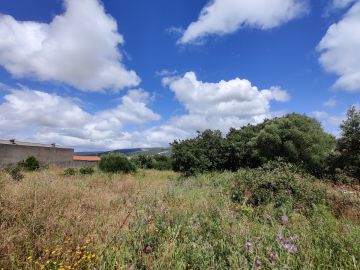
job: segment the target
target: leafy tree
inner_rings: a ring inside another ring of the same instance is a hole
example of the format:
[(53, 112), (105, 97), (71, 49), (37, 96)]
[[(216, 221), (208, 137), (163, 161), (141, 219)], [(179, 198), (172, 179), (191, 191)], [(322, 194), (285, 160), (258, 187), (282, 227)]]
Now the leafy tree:
[(335, 151), (335, 139), (332, 135), (325, 133), (319, 122), (312, 118), (294, 113), (282, 117), (266, 120), (262, 123), (257, 125), (248, 125), (238, 129), (231, 129), (225, 138), (223, 138), (221, 132), (208, 130), (198, 134), (197, 138), (181, 141), (176, 141), (172, 144), (172, 148), (174, 162), (174, 170), (182, 172), (186, 174), (193, 174), (199, 172), (229, 170), (235, 171), (245, 167), (256, 168), (270, 161), (276, 160), (280, 158), (284, 161), (296, 164), (302, 167), (309, 172), (316, 176), (322, 176), (326, 168), (326, 162), (329, 155)]
[(337, 165), (347, 173), (351, 176), (360, 179), (360, 111), (355, 108), (357, 107), (353, 106), (348, 110), (346, 120), (344, 120), (340, 127), (342, 132), (340, 137), (337, 143), (337, 149), (339, 152), (339, 157), (337, 160)]
[(110, 153), (101, 157), (101, 159), (99, 163), (99, 169), (104, 172), (111, 173), (117, 173), (121, 172), (126, 173), (137, 171), (135, 166), (125, 155), (116, 153)]
[(283, 117), (275, 118), (264, 123), (263, 127), (256, 137), (254, 146), (262, 162), (263, 163), (280, 158), (284, 160), (301, 166), (311, 173), (317, 176), (322, 176), (326, 167), (326, 162), (327, 158), (335, 149), (335, 138), (323, 130), (320, 123), (314, 119), (300, 114), (293, 113)]
[(225, 140), (222, 136), (221, 132), (217, 130), (215, 131), (207, 130), (203, 132), (198, 132), (197, 138), (180, 141), (175, 141), (171, 144), (173, 155), (173, 169), (176, 171), (182, 172), (188, 175), (204, 172), (211, 171), (221, 170), (225, 169), (225, 161), (224, 150)]

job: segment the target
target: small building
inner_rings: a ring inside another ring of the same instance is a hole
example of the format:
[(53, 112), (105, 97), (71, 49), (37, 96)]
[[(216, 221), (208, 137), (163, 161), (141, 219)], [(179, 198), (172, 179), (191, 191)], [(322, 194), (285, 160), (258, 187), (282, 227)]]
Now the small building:
[(55, 144), (42, 144), (25, 142), (17, 141), (13, 139), (9, 140), (0, 140), (0, 167), (3, 167), (7, 165), (14, 164), (25, 159), (30, 156), (34, 156), (42, 164), (54, 164), (63, 167), (71, 167), (73, 162), (74, 149), (62, 147)]
[(96, 166), (100, 160), (101, 158), (97, 156), (79, 156), (75, 155), (73, 158), (74, 164), (75, 167), (92, 166)]

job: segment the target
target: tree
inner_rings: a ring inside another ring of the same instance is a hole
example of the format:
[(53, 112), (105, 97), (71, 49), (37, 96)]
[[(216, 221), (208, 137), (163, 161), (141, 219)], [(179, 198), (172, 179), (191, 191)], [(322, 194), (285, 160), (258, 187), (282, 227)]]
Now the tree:
[(341, 136), (337, 143), (337, 149), (339, 152), (339, 157), (337, 161), (337, 165), (342, 169), (344, 169), (346, 173), (355, 178), (360, 179), (360, 111), (355, 108), (357, 107), (353, 106), (349, 108), (347, 113), (347, 117), (340, 126), (341, 130)]
[(224, 139), (220, 131), (215, 131), (207, 130), (202, 133), (199, 132), (197, 138), (181, 141), (175, 141), (172, 145), (172, 149), (174, 161), (174, 170), (190, 174), (198, 172), (230, 170), (235, 171), (245, 167), (255, 168), (263, 165), (270, 161), (281, 159), (286, 162), (297, 164), (309, 172), (316, 176), (322, 176), (325, 172), (328, 156), (335, 151), (335, 138), (323, 130), (320, 123), (314, 119), (300, 114), (293, 113), (282, 117), (266, 120), (262, 123), (257, 125), (248, 125), (238, 129), (232, 128)]
[(172, 148), (173, 168), (176, 171), (182, 172), (188, 175), (211, 171), (222, 170), (225, 168), (224, 151), (224, 146), (225, 140), (222, 136), (222, 133), (218, 130), (213, 131), (211, 130), (206, 130), (203, 132), (198, 132), (197, 138), (180, 141), (175, 141), (171, 144)]
[(99, 169), (104, 172), (111, 173), (116, 173), (120, 172), (127, 173), (136, 171), (136, 168), (134, 164), (130, 162), (130, 160), (125, 155), (116, 153), (110, 153), (101, 157), (101, 159), (99, 163)]

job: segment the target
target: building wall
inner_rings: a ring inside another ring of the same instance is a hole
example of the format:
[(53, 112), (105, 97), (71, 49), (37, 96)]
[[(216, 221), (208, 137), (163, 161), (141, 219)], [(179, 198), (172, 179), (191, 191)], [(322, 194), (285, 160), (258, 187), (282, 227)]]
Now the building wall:
[(71, 165), (68, 166), (71, 167), (76, 168), (85, 167), (96, 167), (98, 165), (98, 161), (80, 161), (74, 160)]
[(69, 149), (53, 147), (28, 146), (18, 145), (4, 144), (0, 144), (0, 166), (5, 166), (9, 164), (14, 164), (20, 161), (25, 159), (29, 156), (33, 156), (37, 158), (42, 164), (54, 164), (65, 167), (73, 162), (74, 149)]

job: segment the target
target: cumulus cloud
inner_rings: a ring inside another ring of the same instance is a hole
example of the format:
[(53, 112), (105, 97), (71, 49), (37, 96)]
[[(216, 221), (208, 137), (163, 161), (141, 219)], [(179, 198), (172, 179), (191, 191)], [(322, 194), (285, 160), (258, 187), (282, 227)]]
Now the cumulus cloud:
[(124, 38), (117, 30), (117, 23), (110, 15), (106, 14), (103, 6), (96, 0), (64, 0), (65, 10), (63, 14), (54, 17), (50, 24), (30, 21), (18, 21), (10, 15), (0, 15), (0, 65), (4, 66), (6, 70), (16, 77), (28, 77), (40, 80), (48, 80), (62, 82), (86, 91), (102, 91), (106, 89), (118, 90), (127, 87), (132, 87), (138, 85), (140, 80), (135, 71), (127, 70), (122, 62), (123, 56), (117, 45), (124, 45)]
[(274, 0), (270, 1), (266, 0), (254, 0), (250, 1), (246, 0), (212, 0), (202, 10), (197, 21), (191, 23), (184, 32), (178, 43), (186, 44), (187, 43), (196, 42), (209, 35), (222, 35), (234, 32), (243, 27), (249, 27), (261, 29), (270, 29), (281, 25), (306, 13), (307, 9), (306, 0)]
[(337, 106), (337, 102), (335, 98), (331, 98), (329, 99), (323, 103), (323, 106), (327, 107), (332, 108)]
[(130, 124), (141, 125), (153, 121), (159, 120), (161, 117), (146, 106), (151, 100), (150, 94), (142, 90), (132, 90), (122, 97), (121, 101), (117, 107), (106, 110), (97, 112), (92, 114), (84, 110), (76, 100), (45, 92), (26, 89), (10, 90), (10, 93), (4, 96), (4, 101), (0, 106), (0, 137), (7, 138), (20, 136), (24, 139), (29, 139), (38, 141), (53, 142), (71, 146), (94, 148), (110, 148), (114, 141), (124, 136), (122, 130), (125, 124)]
[(321, 122), (324, 127), (327, 131), (331, 133), (335, 136), (338, 137), (340, 133), (340, 129), (339, 128), (341, 123), (344, 121), (346, 117), (345, 113), (344, 113), (340, 115), (331, 115), (328, 113), (324, 111), (314, 111), (313, 113), (312, 111), (312, 116), (316, 118), (319, 122)]
[(360, 1), (359, 3), (354, 4), (341, 20), (337, 23), (331, 25), (326, 34), (318, 45), (318, 50), (321, 54), (319, 60), (320, 64), (324, 67), (326, 71), (336, 74), (339, 77), (334, 85), (335, 88), (354, 92), (356, 91), (360, 91), (360, 14)]
[[(238, 128), (249, 123), (256, 124), (261, 122), (267, 118), (271, 118), (273, 114), (270, 109), (270, 105), (271, 101), (285, 102), (290, 99), (290, 95), (279, 87), (272, 87), (268, 89), (260, 90), (251, 84), (248, 80), (237, 78), (227, 81), (223, 80), (215, 83), (203, 82), (199, 80), (194, 72), (187, 72), (184, 76), (178, 77), (167, 77), (163, 78), (163, 84), (170, 89), (174, 93), (176, 98), (186, 109), (186, 113), (173, 117), (162, 125), (145, 130), (141, 134), (144, 139), (143, 142), (147, 145), (164, 145), (176, 139), (184, 139), (194, 136), (197, 130), (202, 131), (206, 129), (218, 129), (225, 133), (232, 127)], [(138, 134), (131, 134), (136, 137)]]
[(194, 72), (187, 72), (183, 77), (177, 78), (165, 78), (162, 82), (166, 85), (174, 92), (177, 99), (183, 104), (190, 114), (210, 115), (221, 116), (236, 116), (240, 117), (257, 115), (266, 113), (269, 109), (269, 104), (270, 100), (283, 101), (289, 100), (289, 96), (286, 91), (282, 90), (278, 87), (273, 87), (268, 90), (260, 90), (254, 86), (247, 80), (238, 78), (227, 81), (223, 80), (216, 83), (200, 82)]
[[(159, 120), (160, 116), (148, 107), (153, 98), (148, 93), (140, 89), (128, 91), (122, 98), (118, 105), (112, 108), (94, 113), (90, 113), (83, 109), (79, 101), (54, 94), (26, 89), (11, 90), (4, 98), (4, 102), (0, 106), (0, 137), (8, 138), (12, 137), (43, 142), (53, 142), (82, 149), (111, 149), (135, 147), (165, 146), (176, 139), (184, 139), (194, 136), (197, 130), (202, 131), (206, 129), (218, 129), (226, 133), (230, 127), (238, 128), (249, 123), (256, 124), (274, 115), (270, 107), (272, 101), (284, 102), (291, 98), (287, 92), (278, 87), (260, 90), (248, 80), (237, 78), (227, 81), (223, 80), (218, 82), (204, 82), (199, 80), (194, 72), (189, 72), (179, 77), (165, 77), (162, 82), (174, 93), (175, 97), (181, 104), (185, 108), (186, 112), (173, 117), (158, 125), (148, 128), (143, 125), (147, 123)], [(138, 125), (130, 132), (127, 124)]]

